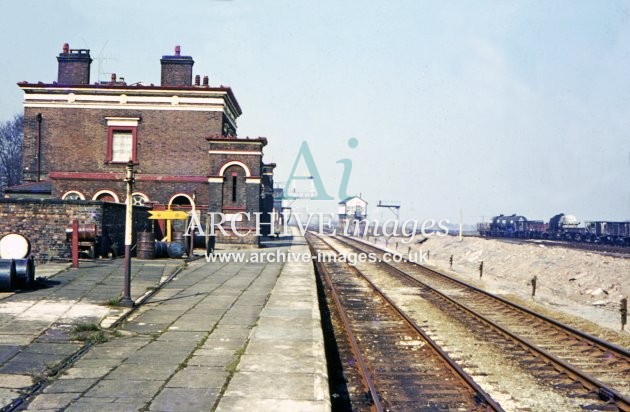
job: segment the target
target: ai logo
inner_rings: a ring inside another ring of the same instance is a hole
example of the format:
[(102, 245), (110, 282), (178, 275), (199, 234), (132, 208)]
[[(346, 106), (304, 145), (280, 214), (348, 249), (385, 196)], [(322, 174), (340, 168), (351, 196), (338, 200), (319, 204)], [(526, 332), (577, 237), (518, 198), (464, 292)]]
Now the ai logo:
[[(284, 199), (292, 200), (297, 198), (289, 195), (290, 184), (299, 177), (295, 176), (296, 171), (301, 159), (303, 159), (305, 163), (313, 183), (316, 194), (311, 200), (333, 200), (333, 197), (327, 193), (323, 182), (318, 170), (314, 159), (307, 142), (303, 141), (296, 158), (287, 182), (284, 189)], [(343, 165), (343, 172), (339, 187), (338, 195), (339, 199), (343, 199), (348, 198), (347, 189), (352, 169), (352, 161), (349, 159), (340, 159), (335, 163)], [(350, 138), (347, 143), (352, 150), (358, 146), (358, 140), (355, 138)]]

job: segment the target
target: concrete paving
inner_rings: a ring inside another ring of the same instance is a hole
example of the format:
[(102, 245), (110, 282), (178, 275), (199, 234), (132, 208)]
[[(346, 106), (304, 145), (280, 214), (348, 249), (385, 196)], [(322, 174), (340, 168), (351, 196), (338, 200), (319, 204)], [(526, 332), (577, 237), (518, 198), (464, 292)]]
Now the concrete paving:
[[(256, 410), (321, 411), (330, 410), (330, 406), (323, 338), (312, 263), (299, 261), (286, 265), (267, 303), (261, 313), (257, 324), (251, 332), (248, 344), (232, 378), (218, 404), (217, 411), (252, 411)], [(300, 255), (310, 253), (304, 239), (299, 237), (294, 239), (292, 252)]]
[[(250, 410), (324, 411), (330, 409), (327, 374), (314, 274), (311, 262), (252, 262), (208, 263), (203, 259), (191, 263), (132, 314), (107, 342), (95, 345), (29, 401), (26, 410), (109, 411), (146, 410), (151, 411)], [(250, 257), (280, 250), (284, 255), (289, 249), (278, 242), (265, 249), (238, 251)], [(290, 250), (294, 253), (309, 253), (303, 238), (295, 236)]]
[[(101, 320), (119, 318), (127, 309), (108, 306), (108, 302), (114, 300), (120, 295), (122, 287), (122, 260), (94, 262), (81, 262), (80, 269), (70, 269), (68, 264), (56, 263), (37, 265), (35, 274), (41, 280), (39, 289), (17, 293), (0, 293), (0, 408), (11, 403), (27, 389), (46, 376), (65, 360), (83, 347), (85, 343), (74, 339), (73, 330), (78, 325), (98, 324)], [(173, 272), (182, 265), (182, 261), (136, 261), (132, 268), (132, 297), (138, 299), (168, 274)]]

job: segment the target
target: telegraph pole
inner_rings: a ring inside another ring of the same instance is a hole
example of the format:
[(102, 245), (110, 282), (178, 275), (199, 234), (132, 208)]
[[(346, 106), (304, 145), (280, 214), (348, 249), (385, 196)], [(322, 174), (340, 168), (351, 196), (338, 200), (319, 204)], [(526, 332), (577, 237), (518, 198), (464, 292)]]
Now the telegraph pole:
[(126, 164), (126, 176), (124, 180), (126, 183), (126, 204), (125, 227), (125, 240), (124, 244), (125, 248), (124, 263), (124, 284), (123, 295), (119, 303), (122, 306), (129, 307), (133, 307), (135, 304), (131, 297), (131, 255), (132, 233), (132, 216), (133, 212), (132, 199), (132, 191), (134, 180), (134, 166), (131, 160)]

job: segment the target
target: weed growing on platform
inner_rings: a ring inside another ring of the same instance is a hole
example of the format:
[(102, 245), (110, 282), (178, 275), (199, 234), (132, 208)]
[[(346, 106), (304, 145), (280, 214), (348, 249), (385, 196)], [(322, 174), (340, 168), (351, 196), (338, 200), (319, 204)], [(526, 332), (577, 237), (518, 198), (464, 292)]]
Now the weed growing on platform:
[(82, 323), (74, 326), (74, 327), (71, 333), (72, 339), (83, 342), (90, 343), (102, 343), (107, 341), (108, 339), (104, 332), (100, 328), (97, 324), (93, 323)]
[(112, 298), (108, 300), (105, 304), (107, 306), (113, 307), (117, 307), (120, 306), (121, 297), (115, 297), (117, 298)]
[(226, 371), (231, 375), (233, 375), (236, 371), (236, 370), (241, 358), (245, 351), (245, 346), (242, 347), (236, 351), (234, 355), (235, 357), (232, 361), (227, 367), (226, 365)]

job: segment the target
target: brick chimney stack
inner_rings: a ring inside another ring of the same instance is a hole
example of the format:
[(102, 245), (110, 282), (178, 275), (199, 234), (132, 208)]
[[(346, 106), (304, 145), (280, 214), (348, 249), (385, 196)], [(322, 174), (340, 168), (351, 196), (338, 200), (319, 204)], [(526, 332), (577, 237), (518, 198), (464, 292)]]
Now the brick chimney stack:
[(64, 43), (62, 51), (57, 58), (58, 62), (58, 74), (57, 83), (64, 85), (86, 85), (90, 83), (90, 66), (92, 61), (89, 49), (70, 49), (68, 43)]
[(175, 46), (175, 54), (170, 56), (164, 55), (160, 61), (161, 63), (161, 86), (192, 86), (193, 75), (192, 74), (192, 70), (194, 62), (191, 56), (181, 56), (181, 51), (180, 46)]

